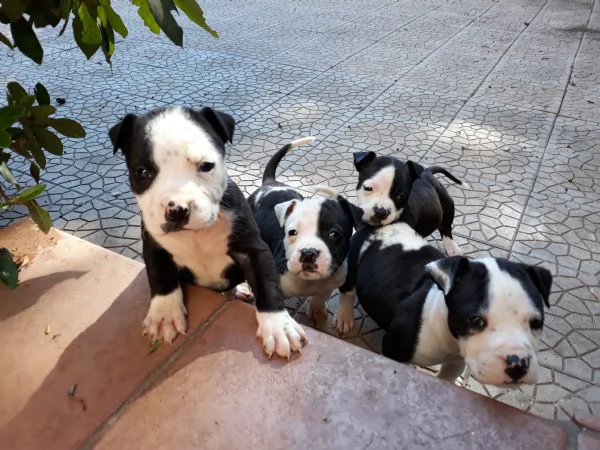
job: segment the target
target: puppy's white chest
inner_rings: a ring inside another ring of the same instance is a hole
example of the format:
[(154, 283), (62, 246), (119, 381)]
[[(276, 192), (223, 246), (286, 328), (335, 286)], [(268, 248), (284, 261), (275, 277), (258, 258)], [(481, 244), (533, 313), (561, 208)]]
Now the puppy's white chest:
[(215, 224), (208, 228), (197, 230), (185, 230), (165, 235), (157, 239), (160, 245), (172, 255), (175, 262), (179, 267), (187, 267), (194, 275), (198, 285), (218, 290), (228, 288), (229, 281), (223, 276), (226, 269), (235, 262), (228, 254), (228, 243), (231, 230), (231, 219), (228, 215), (220, 214), (219, 218)]

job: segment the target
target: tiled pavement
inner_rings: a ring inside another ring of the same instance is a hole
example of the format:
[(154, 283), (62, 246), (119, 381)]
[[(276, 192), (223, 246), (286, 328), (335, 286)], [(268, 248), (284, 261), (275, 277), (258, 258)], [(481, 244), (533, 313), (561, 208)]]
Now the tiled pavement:
[[(52, 160), (43, 178), (50, 186), (43, 200), (59, 228), (133, 258), (140, 259), (139, 222), (136, 204), (128, 190), (122, 157), (112, 155), (106, 132), (127, 111), (142, 111), (165, 104), (210, 105), (231, 112), (238, 119), (238, 131), (229, 156), (230, 174), (248, 193), (257, 185), (263, 165), (275, 149), (292, 138), (312, 134), (319, 140), (282, 162), (282, 179), (298, 186), (326, 182), (351, 195), (355, 181), (350, 152), (367, 148), (431, 164), (443, 164), (470, 183), (471, 189), (448, 188), (458, 207), (454, 230), (460, 245), (471, 255), (493, 254), (546, 265), (556, 275), (543, 341), (541, 382), (537, 386), (511, 391), (485, 388), (468, 379), (467, 387), (545, 417), (563, 418), (577, 411), (600, 414), (600, 273), (598, 232), (600, 227), (599, 153), (600, 149), (600, 1), (539, 0), (348, 0), (244, 1), (212, 0), (202, 3), (210, 24), (222, 35), (218, 41), (186, 22), (184, 29), (185, 49), (177, 49), (165, 39), (150, 34), (130, 7), (116, 2), (130, 29), (130, 37), (118, 43), (111, 69), (98, 56), (88, 62), (68, 38), (54, 39), (54, 32), (44, 32), (45, 58), (43, 69), (4, 49), (0, 52), (0, 81), (15, 79), (30, 86), (42, 80), (53, 97), (64, 97), (67, 101), (58, 114), (79, 119), (89, 132), (86, 140), (67, 143), (65, 157)], [(378, 351), (382, 332), (357, 309), (358, 331), (347, 340)], [(306, 322), (302, 299), (288, 303), (299, 319)], [(3, 215), (0, 224), (5, 225), (22, 214), (17, 210)], [(24, 176), (28, 168), (20, 165), (18, 172)]]

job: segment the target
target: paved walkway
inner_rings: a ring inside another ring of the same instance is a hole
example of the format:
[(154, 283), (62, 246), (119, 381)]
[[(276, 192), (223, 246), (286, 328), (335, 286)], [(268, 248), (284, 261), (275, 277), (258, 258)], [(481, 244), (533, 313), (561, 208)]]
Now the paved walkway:
[[(600, 5), (599, 1), (539, 0), (365, 0), (337, 1), (299, 0), (290, 2), (209, 0), (203, 3), (211, 24), (222, 34), (219, 41), (186, 23), (184, 50), (178, 50), (164, 38), (150, 35), (130, 7), (120, 6), (131, 32), (126, 40), (118, 43), (111, 70), (99, 56), (88, 62), (70, 40), (45, 33), (45, 62), (43, 71), (16, 54), (0, 52), (0, 80), (16, 79), (32, 87), (37, 80), (45, 83), (52, 96), (67, 99), (59, 114), (80, 119), (89, 133), (84, 141), (69, 143), (64, 158), (52, 160), (44, 177), (51, 187), (42, 202), (51, 212), (59, 228), (133, 258), (140, 259), (139, 218), (134, 200), (128, 190), (124, 162), (112, 154), (106, 130), (126, 112), (141, 111), (168, 104), (211, 105), (232, 113), (240, 123), (229, 157), (231, 175), (248, 193), (257, 185), (262, 168), (273, 151), (290, 139), (311, 134), (318, 138), (316, 146), (303, 148), (283, 162), (283, 178), (296, 185), (327, 182), (351, 195), (355, 181), (350, 152), (366, 148), (428, 163), (444, 164), (473, 187), (470, 191), (449, 187), (459, 209), (454, 229), (459, 243), (471, 255), (497, 255), (545, 265), (556, 275), (541, 356), (544, 365), (539, 386), (512, 391), (485, 388), (469, 379), (469, 388), (545, 417), (564, 418), (575, 410), (600, 414), (600, 293), (599, 270), (600, 182), (598, 155), (600, 148)], [(357, 309), (358, 332), (348, 340), (378, 351), (382, 332)], [(305, 303), (298, 299), (288, 305), (304, 321)], [(20, 212), (3, 213), (1, 225), (19, 217)]]

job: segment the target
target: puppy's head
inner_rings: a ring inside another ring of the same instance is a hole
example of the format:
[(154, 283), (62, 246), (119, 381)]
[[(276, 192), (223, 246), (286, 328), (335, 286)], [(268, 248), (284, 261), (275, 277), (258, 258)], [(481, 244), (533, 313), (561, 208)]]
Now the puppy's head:
[(376, 226), (387, 225), (399, 219), (406, 205), (414, 179), (417, 175), (415, 170), (416, 164), (410, 161), (406, 163), (389, 156), (378, 156), (373, 152), (354, 153), (354, 164), (359, 176), (356, 192), (357, 198), (357, 206), (363, 210), (362, 220), (370, 225)]
[(450, 257), (426, 265), (427, 272), (444, 293), (448, 310), (448, 324), (451, 333), (458, 341), (461, 354), (475, 379), (482, 383), (500, 386), (515, 386), (520, 383), (535, 384), (539, 370), (537, 347), (544, 322), (544, 305), (549, 308), (549, 295), (553, 276), (546, 269), (501, 259), (487, 258), (469, 261), (466, 257)]
[(211, 226), (217, 220), (219, 205), (228, 183), (228, 178), (224, 158), (226, 142), (231, 142), (235, 125), (234, 119), (230, 116), (207, 107), (198, 111), (181, 107), (172, 107), (153, 111), (141, 116), (129, 114), (120, 122), (110, 129), (109, 134), (115, 152), (120, 149), (125, 156), (131, 188), (138, 201), (145, 225), (152, 234), (157, 235), (187, 229), (193, 230)]
[(289, 201), (275, 205), (275, 213), (281, 225), (284, 229), (284, 243), (287, 261), (287, 269), (295, 275), (307, 280), (314, 280), (325, 279), (332, 275), (343, 265), (349, 249), (349, 244), (354, 224), (354, 217), (353, 206), (345, 199), (339, 196), (335, 199), (327, 198), (314, 198)]

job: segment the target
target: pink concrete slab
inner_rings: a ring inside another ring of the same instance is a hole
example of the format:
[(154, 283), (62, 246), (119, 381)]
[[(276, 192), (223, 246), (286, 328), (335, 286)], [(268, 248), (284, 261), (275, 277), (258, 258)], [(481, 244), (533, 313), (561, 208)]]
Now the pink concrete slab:
[(311, 341), (301, 356), (288, 363), (280, 360), (266, 361), (255, 339), (256, 323), (250, 306), (234, 301), (208, 328), (198, 334), (160, 381), (134, 403), (106, 432), (96, 446), (100, 449), (150, 448), (155, 449), (379, 449), (502, 449), (511, 448), (564, 449), (565, 435), (563, 430), (543, 420), (470, 392), (316, 331), (307, 329)]
[[(66, 234), (54, 231), (48, 236), (44, 235), (27, 221), (0, 231), (0, 244), (16, 251), (20, 258), (27, 255), (29, 261), (20, 274), (20, 286), (12, 291), (0, 286), (0, 315), (2, 380), (0, 384), (0, 449), (65, 449), (77, 447), (127, 399), (186, 339), (180, 337), (171, 345), (166, 344), (150, 355), (148, 339), (141, 336), (141, 324), (147, 309), (149, 292), (143, 265)], [(223, 296), (194, 288), (186, 293), (197, 298), (188, 303), (191, 332), (225, 302)], [(88, 408), (84, 411), (81, 401), (69, 399), (68, 392), (73, 383), (78, 385), (75, 397), (83, 399)]]

